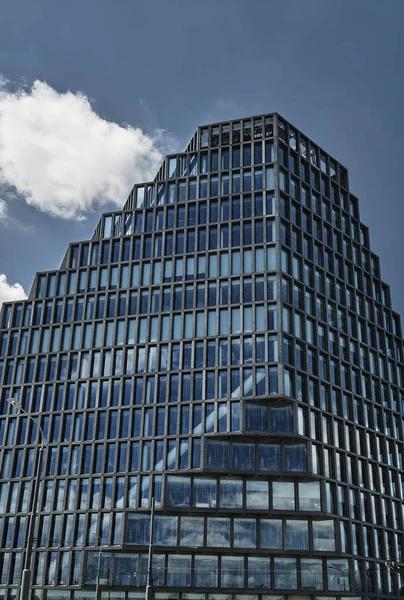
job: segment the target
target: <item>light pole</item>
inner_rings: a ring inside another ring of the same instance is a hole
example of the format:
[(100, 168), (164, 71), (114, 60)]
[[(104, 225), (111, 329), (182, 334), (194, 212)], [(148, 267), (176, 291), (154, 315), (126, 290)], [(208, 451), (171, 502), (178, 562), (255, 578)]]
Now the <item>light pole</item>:
[(40, 434), (40, 446), (38, 451), (36, 469), (34, 472), (34, 486), (33, 493), (30, 498), (28, 513), (28, 522), (26, 544), (23, 568), (20, 581), (20, 587), (19, 600), (29, 600), (29, 595), (32, 576), (33, 543), (36, 519), (38, 508), (38, 496), (42, 471), (42, 458), (44, 447), (44, 434), (39, 421), (30, 415), (15, 398), (9, 398), (7, 401), (21, 413), (27, 416), (37, 427)]
[(155, 513), (155, 498), (153, 497), (151, 501), (150, 526), (149, 536), (148, 555), (147, 568), (146, 572), (143, 570), (137, 570), (132, 572), (134, 577), (141, 573), (146, 573), (146, 579), (145, 600), (152, 600), (153, 580), (153, 570), (152, 572), (153, 564), (153, 541), (154, 535)]
[(149, 546), (148, 553), (147, 576), (145, 595), (145, 600), (152, 600), (153, 576), (152, 571), (153, 549), (154, 526), (155, 506), (155, 500), (153, 496), (151, 504), (150, 529)]
[(101, 536), (99, 536), (96, 532), (92, 532), (93, 535), (97, 538), (99, 549), (98, 553), (97, 568), (96, 589), (96, 600), (98, 600), (99, 595), (100, 573), (101, 566), (102, 546), (102, 541)]

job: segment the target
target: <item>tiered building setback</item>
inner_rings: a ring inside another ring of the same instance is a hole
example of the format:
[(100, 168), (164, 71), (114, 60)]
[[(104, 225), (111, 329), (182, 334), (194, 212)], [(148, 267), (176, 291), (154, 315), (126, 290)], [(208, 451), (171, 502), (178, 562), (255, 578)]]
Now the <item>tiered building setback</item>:
[[(358, 200), (349, 192), (348, 170), (276, 113), (198, 128), (184, 153), (167, 156), (154, 181), (136, 185), (122, 210), (103, 215), (91, 240), (70, 245), (59, 270), (37, 274), (28, 300), (4, 304), (0, 320), (0, 599), (10, 600), (18, 594), (40, 442), (39, 422), (45, 439), (33, 550), (32, 598), (42, 600), (117, 600), (141, 600), (145, 597), (152, 498), (155, 503), (152, 577), (155, 600), (327, 600), (401, 597), (404, 480), (403, 461), (403, 343), (399, 316), (392, 311), (388, 285), (381, 280), (378, 257), (371, 252), (368, 229), (360, 222)], [(20, 403), (23, 411), (10, 405), (9, 398)]]

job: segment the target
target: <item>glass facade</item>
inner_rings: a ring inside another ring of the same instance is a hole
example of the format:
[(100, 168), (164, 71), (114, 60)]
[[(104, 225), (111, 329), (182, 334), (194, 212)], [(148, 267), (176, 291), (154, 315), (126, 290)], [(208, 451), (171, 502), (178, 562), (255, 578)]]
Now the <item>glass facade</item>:
[(391, 310), (389, 288), (380, 278), (378, 258), (370, 250), (368, 230), (360, 221), (357, 199), (349, 192), (347, 170), (277, 114), (200, 127), (184, 153), (167, 157), (154, 181), (134, 186), (123, 210), (103, 215), (91, 240), (70, 245), (59, 270), (37, 274), (28, 301), (4, 304), (0, 319), (0, 599), (14, 598), (18, 591), (40, 439), (37, 425), (7, 401), (13, 397), (41, 426), (46, 440), (34, 540), (33, 594), (37, 600), (95, 600), (97, 580), (99, 599), (138, 600), (144, 597), (152, 499), (156, 507), (152, 577), (156, 600), (318, 600), (401, 597), (403, 584), (397, 563), (402, 563), (404, 478), (403, 461), (403, 343), (399, 316)]

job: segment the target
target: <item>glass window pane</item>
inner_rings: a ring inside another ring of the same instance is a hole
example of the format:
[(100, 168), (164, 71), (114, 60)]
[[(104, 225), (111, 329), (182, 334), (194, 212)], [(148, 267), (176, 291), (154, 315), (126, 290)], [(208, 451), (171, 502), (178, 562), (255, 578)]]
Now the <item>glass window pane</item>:
[(299, 485), (299, 506), (300, 510), (308, 510), (321, 511), (320, 486), (319, 482), (300, 482)]
[(189, 478), (174, 476), (167, 476), (166, 489), (166, 501), (168, 506), (189, 506), (190, 500), (190, 480)]
[(191, 556), (185, 555), (169, 555), (168, 558), (167, 581), (167, 586), (189, 587), (191, 584)]
[(218, 557), (214, 556), (195, 556), (194, 578), (194, 582), (196, 587), (209, 587), (216, 588), (218, 584)]
[(203, 546), (204, 528), (204, 517), (181, 517), (180, 530), (180, 546), (189, 546), (196, 547)]
[(212, 517), (207, 519), (207, 546), (214, 547), (230, 547), (230, 518), (216, 518)]
[(281, 558), (274, 558), (275, 578), (275, 589), (297, 589), (297, 574), (296, 561), (295, 559)]
[(247, 508), (252, 509), (268, 509), (268, 483), (265, 481), (246, 481), (246, 504)]
[(234, 547), (239, 548), (256, 548), (256, 519), (246, 519), (234, 518)]
[(244, 588), (244, 557), (235, 557), (223, 556), (221, 562), (221, 586), (227, 588)]
[(335, 551), (335, 538), (334, 523), (331, 519), (327, 521), (313, 521), (313, 549), (319, 551)]
[(239, 480), (221, 479), (220, 482), (220, 506), (223, 508), (242, 508), (243, 482)]
[(308, 522), (301, 520), (286, 520), (286, 549), (291, 550), (309, 550), (308, 527)]
[(215, 479), (202, 479), (194, 478), (194, 488), (193, 505), (197, 507), (216, 507), (216, 491), (217, 483)]
[(340, 559), (336, 560), (327, 560), (328, 582), (328, 587), (330, 590), (345, 591), (349, 591), (349, 579), (348, 564), (348, 560), (344, 559)]
[(294, 486), (294, 482), (273, 481), (273, 508), (280, 510), (295, 510)]
[(177, 544), (177, 529), (178, 517), (172, 516), (156, 516), (155, 520), (154, 531), (154, 544), (158, 545), (162, 545), (173, 546)]
[(263, 548), (279, 550), (283, 549), (282, 522), (281, 520), (269, 519), (260, 519), (260, 547)]
[(301, 559), (301, 566), (302, 588), (306, 590), (312, 589), (316, 590), (320, 590), (324, 588), (323, 579), (323, 565), (321, 560), (311, 559)]
[(248, 557), (248, 588), (264, 588), (266, 589), (271, 587), (270, 582), (270, 562), (269, 558), (255, 557)]

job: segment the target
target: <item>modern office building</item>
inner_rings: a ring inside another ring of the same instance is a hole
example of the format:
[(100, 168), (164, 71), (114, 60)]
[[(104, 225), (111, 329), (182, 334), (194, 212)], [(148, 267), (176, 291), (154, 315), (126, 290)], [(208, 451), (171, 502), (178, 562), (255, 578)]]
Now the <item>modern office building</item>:
[[(70, 244), (60, 270), (37, 274), (28, 300), (3, 305), (0, 324), (0, 512), (0, 599), (16, 597), (27, 538), (27, 516), (36, 504), (34, 494), (35, 468), (41, 441), (39, 423), (45, 440), (34, 537), (32, 597), (43, 600), (140, 600), (145, 596), (152, 498), (155, 502), (152, 579), (156, 600), (323, 600), (400, 597), (403, 538), (403, 343), (399, 316), (392, 311), (388, 285), (381, 280), (378, 257), (371, 253), (368, 230), (360, 221), (357, 199), (349, 192), (347, 169), (276, 113), (198, 128), (184, 153), (166, 157), (154, 181), (135, 186), (122, 210), (103, 215), (91, 241)], [(10, 397), (23, 407), (12, 407)]]

